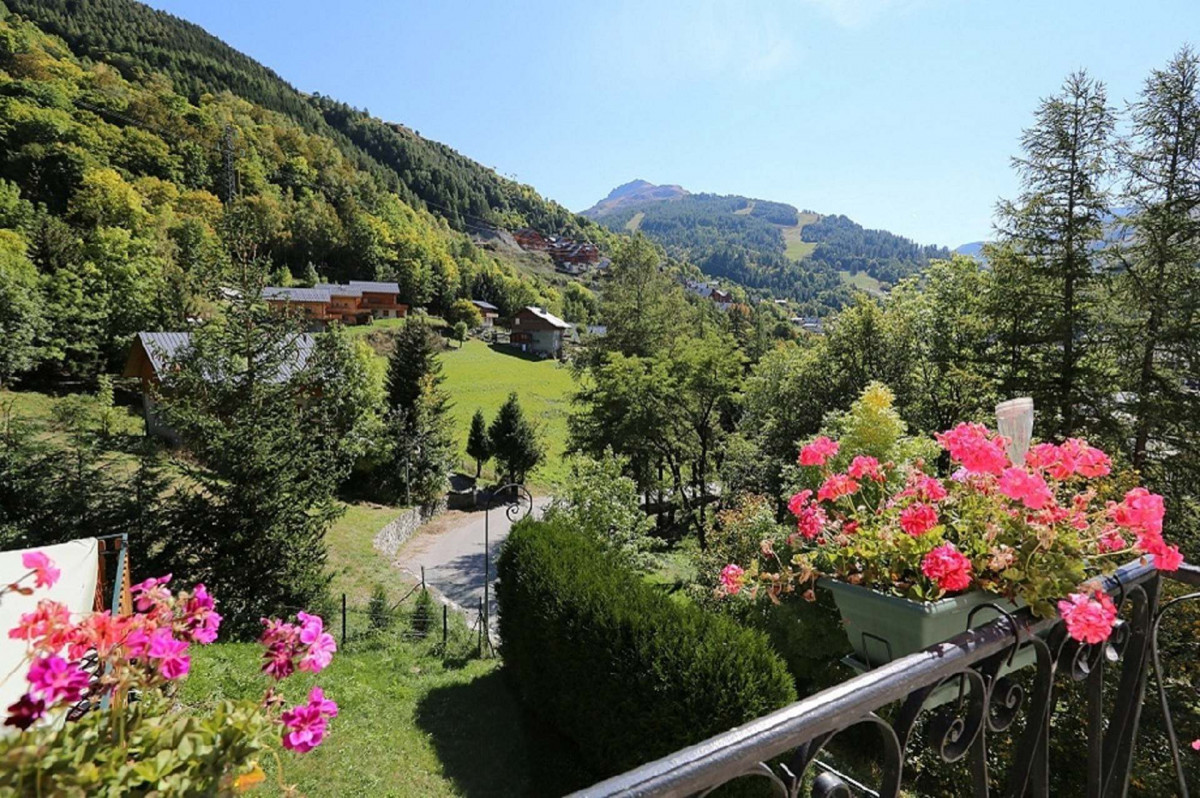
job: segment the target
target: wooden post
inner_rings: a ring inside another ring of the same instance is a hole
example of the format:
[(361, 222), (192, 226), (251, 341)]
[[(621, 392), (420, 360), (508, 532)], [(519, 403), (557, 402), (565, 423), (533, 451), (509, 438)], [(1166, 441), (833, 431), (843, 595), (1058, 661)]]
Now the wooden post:
[(445, 654), (448, 643), (448, 605), (443, 604), (443, 654)]
[(347, 632), (346, 633), (347, 625), (347, 598), (344, 592), (342, 595), (342, 622), (341, 643), (343, 648), (345, 648)]
[(421, 587), (422, 591), (425, 591), (426, 587), (425, 573), (425, 569), (423, 565), (421, 567)]

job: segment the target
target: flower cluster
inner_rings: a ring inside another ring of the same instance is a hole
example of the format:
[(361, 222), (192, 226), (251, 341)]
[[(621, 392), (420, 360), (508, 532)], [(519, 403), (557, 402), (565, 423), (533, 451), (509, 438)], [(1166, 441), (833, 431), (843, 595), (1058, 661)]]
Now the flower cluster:
[[(171, 574), (143, 581), (130, 589), (135, 611), (127, 616), (97, 611), (75, 621), (65, 604), (43, 597), (32, 612), (24, 613), (7, 637), (25, 644), (29, 665), (26, 676), (30, 688), (9, 708), (5, 724), (21, 731), (29, 730), (50, 713), (85, 699), (108, 698), (111, 712), (121, 712), (130, 692), (145, 694), (187, 676), (191, 666), (190, 646), (210, 644), (216, 639), (222, 618), (216, 610), (216, 601), (203, 584), (173, 594), (170, 589)], [(299, 670), (316, 674), (328, 666), (337, 647), (320, 617), (300, 612), (296, 624), (264, 619), (265, 671), (278, 681)], [(279, 718), (285, 747), (301, 753), (314, 749), (325, 737), (329, 718), (337, 716), (337, 705), (325, 697), (320, 687), (313, 687), (307, 703), (283, 712)], [(32, 577), (37, 588), (54, 586), (61, 574), (43, 551), (23, 554), (24, 576), (0, 592), (17, 592), (31, 596), (32, 590), (19, 583)], [(269, 689), (260, 708), (265, 712), (279, 701)]]
[(721, 571), (722, 594), (756, 593), (761, 585), (773, 599), (798, 589), (809, 595), (812, 580), (825, 575), (926, 602), (975, 588), (1027, 603), (1040, 616), (1062, 615), (1072, 638), (1091, 644), (1108, 638), (1118, 615), (1111, 598), (1083, 584), (1131, 555), (1152, 556), (1159, 570), (1176, 570), (1183, 561), (1179, 549), (1163, 540), (1164, 499), (1140, 487), (1120, 493), (1109, 456), (1081, 439), (1033, 445), (1022, 463), (1010, 462), (1007, 440), (980, 424), (963, 423), (934, 437), (951, 460), (953, 474), (939, 479), (919, 457), (897, 465), (863, 453), (843, 452), (840, 443), (822, 435), (801, 448), (798, 460), (802, 480), (810, 486), (792, 495), (787, 507), (796, 520), (795, 532), (781, 539), (762, 541), (762, 570), (756, 561), (746, 570), (732, 564)]

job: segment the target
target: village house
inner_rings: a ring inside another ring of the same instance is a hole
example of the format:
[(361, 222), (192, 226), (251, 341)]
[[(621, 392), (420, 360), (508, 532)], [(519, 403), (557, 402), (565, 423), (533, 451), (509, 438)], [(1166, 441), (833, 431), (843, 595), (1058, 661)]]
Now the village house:
[(480, 300), (471, 300), (473, 305), (479, 310), (482, 320), (481, 327), (486, 328), (492, 328), (499, 315), (499, 311), (498, 307), (488, 302)]
[(510, 342), (525, 352), (537, 353), (557, 357), (561, 356), (564, 334), (573, 329), (570, 324), (539, 307), (527, 306), (518, 312), (513, 319)]
[(263, 299), (273, 308), (300, 313), (311, 321), (315, 329), (323, 329), (330, 321), (337, 321), (345, 325), (367, 324), (378, 318), (402, 318), (406, 316), (408, 306), (399, 302), (399, 285), (393, 282), (351, 281), (347, 284), (319, 284), (311, 288), (267, 286), (262, 290)]
[(522, 249), (534, 251), (546, 251), (549, 245), (547, 239), (535, 230), (526, 227), (520, 229), (513, 233), (513, 237)]
[[(177, 361), (186, 355), (191, 343), (191, 334), (187, 332), (139, 332), (133, 342), (122, 373), (123, 377), (140, 379), (143, 409), (147, 435), (157, 436), (174, 442), (178, 440), (177, 434), (162, 422), (155, 411), (153, 388), (168, 378)], [(283, 364), (279, 378), (284, 381), (305, 367), (315, 343), (311, 336), (304, 334), (296, 339), (292, 362)]]

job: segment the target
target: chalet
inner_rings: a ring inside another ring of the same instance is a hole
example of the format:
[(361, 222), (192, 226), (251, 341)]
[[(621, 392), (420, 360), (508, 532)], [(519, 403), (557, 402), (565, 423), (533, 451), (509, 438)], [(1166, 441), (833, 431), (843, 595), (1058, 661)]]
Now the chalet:
[(549, 245), (548, 253), (554, 261), (558, 270), (573, 274), (581, 274), (601, 259), (598, 248), (589, 242), (578, 242), (568, 239), (556, 239)]
[(394, 282), (360, 281), (350, 280), (349, 287), (361, 289), (362, 308), (369, 310), (374, 319), (381, 319), (404, 318), (407, 314), (408, 306), (399, 301), (400, 290), (398, 284)]
[(301, 288), (268, 286), (263, 289), (262, 297), (271, 307), (300, 313), (312, 321), (318, 330), (334, 320), (346, 325), (366, 324), (377, 318), (403, 318), (407, 313), (408, 306), (399, 302), (399, 286), (395, 282), (351, 281), (347, 284), (320, 284), (311, 288)]
[(564, 334), (573, 329), (570, 324), (539, 307), (527, 306), (518, 312), (513, 319), (510, 341), (513, 345), (520, 347), (522, 351), (544, 354), (556, 357), (561, 356)]
[(549, 241), (537, 231), (527, 227), (520, 229), (513, 233), (513, 237), (522, 249), (534, 251), (546, 251), (549, 246)]
[(494, 326), (495, 321), (499, 315), (499, 311), (498, 307), (488, 302), (480, 300), (472, 300), (472, 304), (478, 309), (482, 318), (482, 322), (481, 326), (484, 328), (490, 328)]
[(793, 324), (808, 332), (816, 334), (823, 334), (824, 330), (822, 322), (819, 317), (811, 316), (796, 316), (791, 319)]
[[(176, 368), (176, 362), (187, 354), (191, 344), (191, 334), (187, 332), (139, 332), (134, 340), (125, 364), (122, 377), (139, 378), (142, 387), (143, 405), (147, 434), (177, 441), (177, 435), (159, 419), (155, 412), (152, 387), (165, 381)], [(314, 339), (308, 335), (300, 335), (296, 340), (292, 362), (283, 364), (277, 377), (281, 381), (286, 380), (304, 368), (314, 347)]]

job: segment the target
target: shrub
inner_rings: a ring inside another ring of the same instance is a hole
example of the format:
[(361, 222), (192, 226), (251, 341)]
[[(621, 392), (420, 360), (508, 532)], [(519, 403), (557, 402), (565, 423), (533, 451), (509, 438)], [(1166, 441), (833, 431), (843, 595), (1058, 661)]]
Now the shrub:
[(428, 590), (422, 590), (417, 597), (410, 621), (411, 630), (419, 637), (425, 637), (433, 624), (435, 615), (435, 605), (432, 597)]
[(785, 667), (761, 633), (741, 628), (728, 619), (668, 599), (623, 567), (599, 543), (559, 522), (527, 520), (516, 526), (505, 545), (499, 563), (500, 632), (505, 663), (523, 700), (574, 741), (600, 775), (614, 774), (719, 733), (793, 701), (796, 693)]
[(381, 584), (375, 584), (368, 606), (368, 616), (369, 626), (372, 632), (378, 632), (385, 631), (393, 626), (394, 614), (386, 590)]

